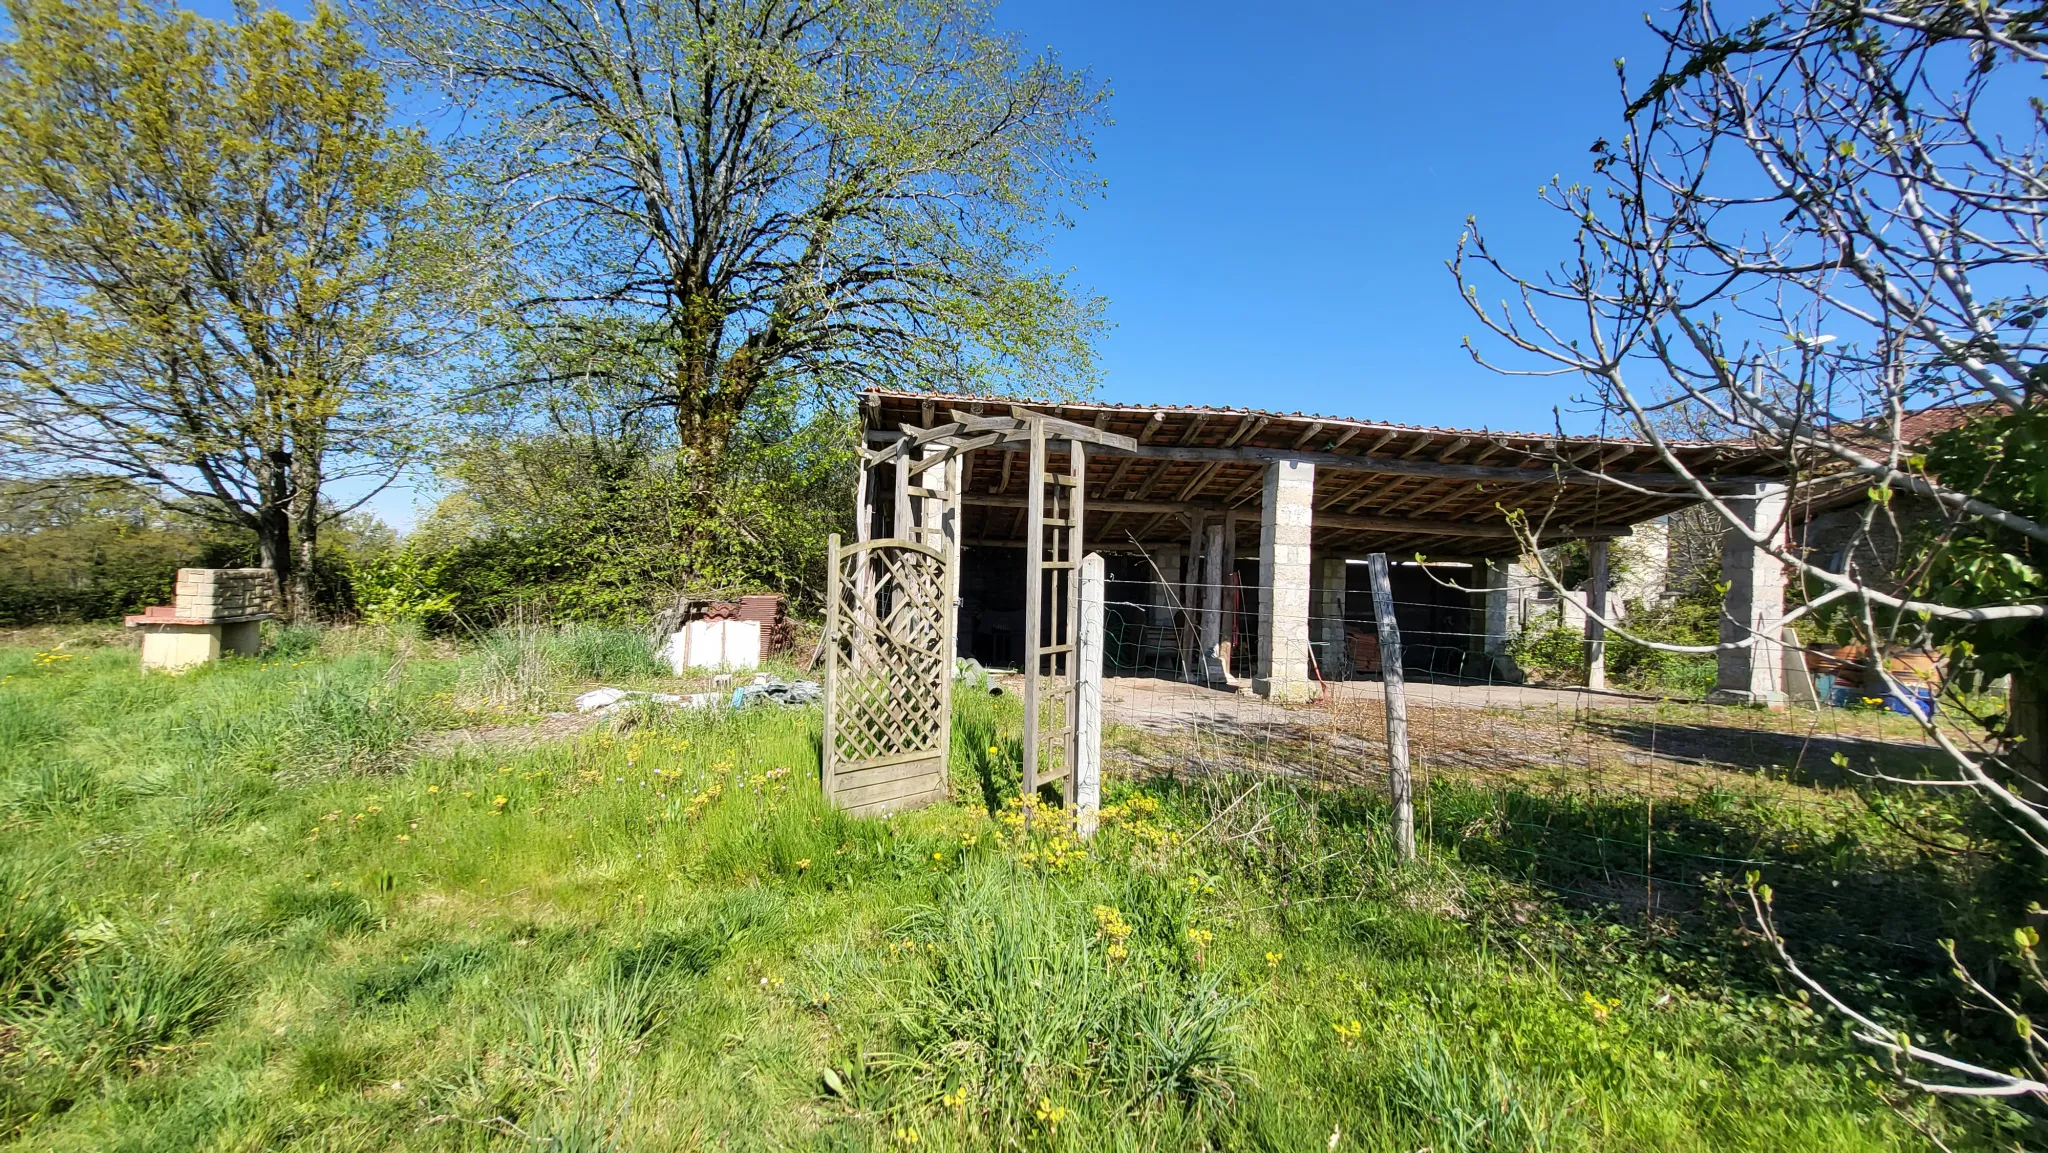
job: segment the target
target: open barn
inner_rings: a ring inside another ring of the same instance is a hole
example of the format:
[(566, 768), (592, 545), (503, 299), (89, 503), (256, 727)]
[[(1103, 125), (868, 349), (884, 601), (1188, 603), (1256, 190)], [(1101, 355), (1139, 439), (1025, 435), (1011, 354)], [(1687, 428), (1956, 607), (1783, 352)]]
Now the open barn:
[[(1701, 498), (1651, 442), (1610, 437), (1412, 426), (1359, 419), (1230, 408), (1001, 400), (871, 390), (861, 404), (863, 443), (875, 459), (876, 480), (858, 499), (857, 537), (868, 540), (894, 533), (892, 445), (950, 423), (1029, 414), (1070, 430), (1072, 439), (1048, 441), (1046, 472), (1068, 475), (1072, 443), (1089, 441), (1077, 497), (1086, 550), (1108, 560), (1107, 671), (1245, 686), (1279, 700), (1305, 697), (1316, 683), (1377, 672), (1364, 557), (1387, 554), (1409, 676), (1489, 679), (1510, 635), (1512, 580), (1525, 545), (1510, 517), (1518, 517), (1546, 543), (1585, 541), (1594, 572), (1603, 572), (1608, 544)], [(1028, 446), (1014, 440), (960, 453), (956, 652), (989, 665), (1015, 667), (1023, 659), (1032, 504), (1026, 483)], [(1662, 446), (1712, 491), (1753, 509), (1765, 524), (1784, 499), (1775, 462), (1745, 442), (1681, 441)], [(1726, 563), (1730, 617), (1772, 637), (1782, 607), (1782, 574), (1738, 548)], [(1732, 693), (1778, 694), (1774, 658), (1749, 649), (1724, 659), (1720, 687)], [(1598, 658), (1606, 582), (1589, 582), (1588, 640)]]

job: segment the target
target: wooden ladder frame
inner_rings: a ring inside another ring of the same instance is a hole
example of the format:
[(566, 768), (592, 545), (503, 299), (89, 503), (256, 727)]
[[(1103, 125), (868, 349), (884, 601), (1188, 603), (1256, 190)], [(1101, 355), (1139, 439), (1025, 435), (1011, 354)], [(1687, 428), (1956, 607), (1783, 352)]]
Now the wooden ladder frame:
[[(902, 426), (903, 438), (888, 446), (862, 450), (855, 492), (856, 540), (867, 541), (872, 533), (879, 486), (873, 470), (892, 463), (895, 475), (890, 535), (942, 552), (947, 557), (951, 613), (958, 609), (961, 504), (967, 455), (981, 448), (1026, 448), (1030, 459), (1026, 575), (1023, 795), (1032, 799), (1041, 785), (1061, 781), (1064, 805), (1075, 804), (1075, 767), (1085, 763), (1079, 743), (1090, 732), (1081, 715), (1077, 658), (1083, 610), (1081, 568), (1085, 547), (1086, 471), (1091, 445), (1114, 452), (1135, 452), (1136, 439), (1012, 406), (1007, 416), (982, 416), (951, 410), (947, 422), (928, 428)], [(1063, 441), (1069, 454), (1065, 473), (1048, 473), (1049, 446)], [(942, 484), (915, 482), (943, 465)], [(949, 677), (945, 707), (949, 725), (951, 703)]]

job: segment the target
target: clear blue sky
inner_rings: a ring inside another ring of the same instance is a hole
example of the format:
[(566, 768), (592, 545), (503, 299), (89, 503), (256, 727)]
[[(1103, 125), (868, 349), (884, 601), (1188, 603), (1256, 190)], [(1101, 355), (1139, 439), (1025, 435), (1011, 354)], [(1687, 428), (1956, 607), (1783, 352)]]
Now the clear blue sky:
[(1106, 399), (1128, 402), (1228, 404), (1432, 424), (1544, 430), (1579, 386), (1569, 381), (1500, 378), (1471, 363), (1459, 339), (1476, 328), (1444, 267), (1468, 214), (1478, 214), (1497, 249), (1525, 254), (1530, 271), (1567, 256), (1568, 223), (1536, 202), (1536, 188), (1554, 174), (1585, 178), (1595, 137), (1615, 135), (1620, 109), (1611, 61), (1627, 55), (1634, 76), (1654, 68), (1657, 44), (1643, 26), (1644, 0), (1472, 0), (1466, 4), (1401, 3), (1006, 0), (998, 14), (1032, 46), (1046, 45), (1110, 83), (1112, 119), (1096, 143), (1107, 192), (1057, 244), (1053, 261), (1108, 298), (1114, 329), (1102, 347)]
[[(997, 16), (1030, 47), (1049, 46), (1111, 86), (1110, 124), (1097, 137), (1098, 169), (1109, 187), (1056, 242), (1051, 261), (1106, 298), (1114, 328), (1103, 344), (1104, 398), (1123, 402), (1234, 405), (1463, 427), (1549, 429), (1557, 405), (1572, 428), (1589, 426), (1569, 409), (1576, 381), (1501, 378), (1471, 363), (1459, 341), (1475, 327), (1444, 267), (1469, 213), (1479, 215), (1495, 245), (1532, 272), (1567, 255), (1568, 223), (1537, 203), (1536, 190), (1553, 175), (1586, 177), (1590, 143), (1620, 122), (1612, 60), (1627, 55), (1636, 76), (1654, 67), (1657, 46), (1643, 25), (1644, 0), (1469, 0), (1464, 5), (1271, 1), (1253, 6), (1196, 0), (1006, 0)], [(415, 522), (417, 493), (387, 491), (370, 507), (401, 529)], [(226, 14), (222, 0), (199, 0), (200, 10)]]

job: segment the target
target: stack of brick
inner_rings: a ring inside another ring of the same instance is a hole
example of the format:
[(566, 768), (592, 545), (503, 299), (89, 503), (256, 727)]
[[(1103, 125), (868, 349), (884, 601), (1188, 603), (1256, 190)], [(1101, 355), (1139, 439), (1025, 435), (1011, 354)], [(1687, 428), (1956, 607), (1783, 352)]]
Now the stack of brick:
[(177, 575), (173, 605), (150, 606), (143, 613), (126, 617), (126, 626), (143, 630), (142, 666), (175, 672), (217, 659), (223, 650), (253, 656), (260, 650), (259, 622), (277, 614), (279, 591), (274, 573), (266, 569), (180, 569)]
[(178, 570), (174, 606), (178, 618), (219, 622), (276, 615), (279, 600), (275, 575), (271, 570), (258, 568), (230, 569), (187, 569)]

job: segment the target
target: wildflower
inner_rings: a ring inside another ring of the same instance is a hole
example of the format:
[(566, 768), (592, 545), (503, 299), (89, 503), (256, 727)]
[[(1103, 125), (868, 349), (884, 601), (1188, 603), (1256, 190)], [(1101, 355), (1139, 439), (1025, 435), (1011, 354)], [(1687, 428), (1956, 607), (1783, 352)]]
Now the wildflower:
[(1284, 956), (1278, 952), (1270, 951), (1265, 954), (1266, 961), (1270, 969), (1276, 969)]
[(1353, 1048), (1362, 1035), (1362, 1027), (1360, 1022), (1354, 1018), (1347, 1022), (1343, 1021), (1333, 1021), (1332, 1026), (1335, 1033), (1343, 1041), (1347, 1048)]
[(949, 1108), (959, 1108), (964, 1105), (966, 1096), (965, 1086), (961, 1086), (942, 1094), (941, 1104)]
[(918, 1131), (915, 1127), (906, 1126), (897, 1128), (894, 1132), (895, 1139), (905, 1145), (915, 1145), (919, 1143), (920, 1139)]
[(988, 746), (988, 755), (992, 757), (998, 757), (1003, 754), (993, 745)]
[(811, 867), (812, 861), (808, 858), (803, 858), (796, 861), (796, 866), (800, 871), (807, 870)]
[(1186, 930), (1187, 939), (1198, 947), (1205, 947), (1213, 941), (1213, 934), (1210, 930), (1192, 927)]
[(1610, 998), (1603, 1002), (1588, 991), (1581, 994), (1582, 1001), (1587, 1007), (1596, 1021), (1605, 1021), (1609, 1018), (1611, 1009), (1619, 1007), (1621, 1003), (1618, 999)]
[(398, 834), (396, 840), (401, 843), (409, 842), (410, 838), (409, 834)]
[(1056, 1129), (1058, 1124), (1065, 1119), (1067, 1112), (1064, 1106), (1056, 1105), (1052, 1103), (1049, 1097), (1042, 1097), (1035, 1113), (1036, 1118), (1049, 1129)]
[(508, 798), (502, 794), (495, 795), (492, 802), (494, 806), (502, 807), (508, 803)]
[(430, 785), (426, 791), (430, 794), (438, 794), (441, 788), (437, 785)]
[(474, 798), (474, 792), (466, 790), (461, 794), (464, 799)]

